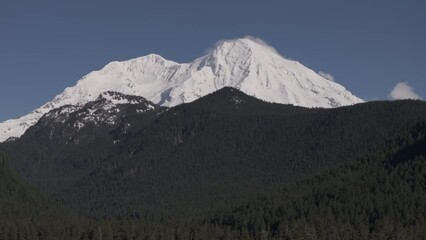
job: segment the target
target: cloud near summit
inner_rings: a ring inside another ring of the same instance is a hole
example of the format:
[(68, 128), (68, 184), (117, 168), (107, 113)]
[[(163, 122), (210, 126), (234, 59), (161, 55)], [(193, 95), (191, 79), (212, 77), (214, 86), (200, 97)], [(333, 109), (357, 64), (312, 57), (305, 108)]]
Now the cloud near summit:
[(322, 71), (319, 71), (318, 74), (326, 79), (330, 81), (335, 82), (335, 78), (330, 74)]
[(204, 52), (207, 53), (208, 53), (212, 51), (212, 49), (213, 49), (225, 42), (231, 41), (235, 41), (241, 39), (248, 39), (266, 48), (275, 53), (283, 58), (290, 60), (292, 59), (287, 58), (280, 53), (273, 47), (263, 40), (259, 38), (248, 35), (245, 36), (240, 38), (237, 38), (223, 39), (216, 42), (213, 47), (209, 48)]
[(401, 82), (397, 84), (390, 93), (389, 96), (389, 98), (393, 100), (406, 99), (421, 99), (421, 98), (418, 94), (414, 92), (413, 88), (406, 82)]

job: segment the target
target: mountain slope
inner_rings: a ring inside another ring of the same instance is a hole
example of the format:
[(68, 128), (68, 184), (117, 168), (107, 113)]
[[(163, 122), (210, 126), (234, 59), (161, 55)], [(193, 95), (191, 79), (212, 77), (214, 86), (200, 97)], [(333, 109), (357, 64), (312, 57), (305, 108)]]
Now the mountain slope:
[[(167, 109), (160, 108), (141, 114), (125, 114), (116, 125), (91, 127), (83, 131), (72, 130), (72, 138), (80, 141), (73, 141), (60, 129), (67, 129), (68, 123), (59, 121), (50, 140), (51, 127), (42, 125), (42, 119), (18, 140), (0, 145), (10, 155), (15, 157), (14, 165), (20, 174), (65, 204), (87, 215), (98, 218), (122, 217), (129, 216), (144, 218), (152, 214), (158, 216), (183, 216), (202, 212), (224, 205), (229, 205), (256, 195), (273, 191), (285, 184), (316, 174), (330, 167), (364, 155), (381, 144), (389, 137), (425, 119), (426, 105), (420, 101), (373, 102), (332, 109), (312, 109), (287, 105), (268, 103), (252, 97), (232, 88), (224, 88), (216, 92), (190, 103)], [(70, 121), (74, 122), (75, 118), (71, 116)], [(92, 102), (85, 105), (91, 106)]]
[(284, 185), (320, 172), (328, 168), (365, 155), (372, 149), (384, 143), (385, 139), (425, 118), (426, 114), (426, 105), (421, 102), (382, 102), (362, 104), (350, 107), (327, 110), (321, 109), (309, 109), (261, 102), (232, 89), (223, 89), (220, 91), (188, 104), (180, 105), (165, 112), (147, 126), (140, 128), (136, 125), (132, 126), (121, 142), (121, 151), (106, 160), (105, 164), (84, 178), (73, 187), (55, 194), (56, 198), (88, 215), (97, 217), (136, 216), (191, 216), (222, 206), (229, 206), (243, 199), (251, 198), (258, 194), (273, 192)]
[(67, 88), (50, 102), (21, 118), (0, 123), (0, 141), (4, 141), (10, 137), (20, 137), (28, 127), (36, 123), (42, 115), (56, 108), (66, 105), (81, 106), (90, 101), (95, 100), (98, 95), (106, 91), (119, 92), (128, 95), (141, 96), (157, 104), (165, 106), (172, 106), (193, 101), (199, 98), (226, 86), (234, 87), (248, 94), (269, 102), (284, 103), (300, 106), (329, 108), (359, 103), (363, 101), (354, 96), (342, 86), (334, 82), (327, 80), (310, 69), (297, 62), (286, 59), (279, 55), (275, 50), (261, 42), (253, 39), (245, 38), (221, 42), (206, 55), (199, 58), (190, 63), (181, 64), (167, 60), (157, 55), (153, 54), (127, 61), (110, 63), (100, 70), (92, 72), (80, 79), (75, 86)]
[[(224, 209), (217, 210), (207, 215), (194, 215), (192, 221), (163, 219), (159, 222), (123, 219), (108, 221), (88, 221), (57, 214), (62, 212), (58, 211), (52, 216), (52, 206), (47, 208), (36, 199), (18, 183), (4, 167), (0, 156), (0, 202), (5, 204), (0, 204), (0, 239), (162, 239), (166, 237), (174, 239), (391, 239), (424, 239), (426, 232), (424, 225), (426, 217), (426, 151), (426, 121), (421, 121), (412, 127), (408, 127), (393, 136), (383, 145), (376, 148), (365, 158), (353, 159), (347, 163), (336, 166), (314, 177), (292, 184), (283, 184), (271, 194), (261, 196), (256, 199), (239, 199), (237, 204)], [(22, 215), (26, 221), (21, 220)]]
[[(95, 101), (88, 102), (83, 106), (66, 105), (53, 110), (46, 114), (33, 126), (26, 132), (25, 137), (9, 142), (1, 143), (0, 149), (7, 149), (14, 160), (12, 164), (18, 173), (35, 185), (43, 185), (44, 192), (51, 193), (71, 185), (90, 172), (99, 165), (112, 153), (117, 150), (117, 144), (111, 132), (122, 126), (121, 132), (125, 133), (129, 123), (122, 123), (123, 119), (133, 115), (137, 115), (139, 125), (149, 122), (167, 108), (154, 104), (141, 97), (124, 95), (116, 92), (104, 92), (98, 96)], [(30, 161), (22, 162), (25, 158)]]

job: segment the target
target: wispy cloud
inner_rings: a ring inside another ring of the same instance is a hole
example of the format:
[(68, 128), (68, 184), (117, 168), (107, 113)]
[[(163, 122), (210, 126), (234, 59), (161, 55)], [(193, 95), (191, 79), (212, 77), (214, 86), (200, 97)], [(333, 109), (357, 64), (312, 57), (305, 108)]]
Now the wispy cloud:
[[(212, 51), (212, 49), (217, 48), (215, 47), (219, 46), (225, 42), (230, 42), (235, 41), (241, 39), (248, 39), (264, 47), (269, 49), (271, 51), (284, 58), (288, 59), (281, 54), (273, 47), (263, 40), (259, 38), (258, 38), (248, 35), (245, 36), (241, 38), (225, 39), (220, 40), (216, 42), (213, 48), (210, 48), (205, 51), (205, 53), (208, 53)], [(291, 60), (290, 58), (289, 60)]]
[(335, 82), (335, 78), (330, 74), (322, 71), (319, 71), (318, 74), (326, 79), (330, 81)]
[(389, 96), (389, 98), (394, 100), (403, 99), (421, 99), (421, 98), (418, 94), (414, 92), (413, 88), (406, 82), (401, 82), (397, 84), (390, 93)]

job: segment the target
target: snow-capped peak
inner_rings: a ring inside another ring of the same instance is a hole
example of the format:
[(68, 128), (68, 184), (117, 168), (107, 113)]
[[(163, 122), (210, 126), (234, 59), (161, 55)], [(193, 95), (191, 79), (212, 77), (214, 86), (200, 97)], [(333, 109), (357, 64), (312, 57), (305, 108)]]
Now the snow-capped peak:
[(342, 86), (326, 79), (310, 69), (297, 62), (283, 58), (280, 54), (261, 40), (248, 37), (244, 38), (222, 41), (216, 44), (206, 55), (199, 58), (190, 63), (178, 63), (167, 60), (158, 55), (153, 54), (121, 62), (111, 62), (100, 70), (91, 72), (78, 81), (75, 86), (69, 87), (51, 101), (27, 115), (20, 118), (0, 123), (0, 142), (10, 137), (19, 137), (44, 114), (51, 110), (65, 105), (82, 106), (88, 102), (94, 100), (101, 94), (108, 91), (112, 91), (128, 95), (141, 96), (154, 103), (165, 106), (173, 106), (183, 103), (190, 102), (226, 86), (234, 87), (248, 94), (263, 100), (271, 102), (291, 104), (308, 107), (322, 107), (327, 108), (348, 105), (362, 102), (362, 100), (353, 95)]

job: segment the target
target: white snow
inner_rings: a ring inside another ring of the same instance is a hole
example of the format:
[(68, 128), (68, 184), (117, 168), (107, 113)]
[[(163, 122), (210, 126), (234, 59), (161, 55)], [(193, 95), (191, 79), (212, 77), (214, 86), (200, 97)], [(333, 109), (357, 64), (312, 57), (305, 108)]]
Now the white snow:
[[(270, 102), (292, 104), (300, 106), (329, 108), (360, 103), (361, 99), (353, 95), (342, 86), (337, 83), (328, 80), (296, 61), (286, 59), (279, 55), (273, 48), (253, 39), (246, 38), (224, 41), (218, 44), (207, 54), (189, 63), (182, 64), (167, 60), (158, 55), (153, 54), (122, 62), (112, 62), (106, 65), (103, 69), (92, 72), (80, 79), (75, 86), (67, 88), (52, 100), (33, 112), (18, 119), (8, 120), (0, 124), (0, 142), (4, 141), (10, 137), (19, 137), (44, 114), (55, 108), (65, 105), (81, 106), (90, 101), (95, 100), (102, 92), (113, 91), (129, 95), (141, 96), (155, 103), (165, 106), (173, 106), (183, 103), (190, 102), (226, 86), (234, 87), (257, 98)], [(123, 104), (126, 100), (116, 99), (112, 97), (111, 101), (116, 104)]]

